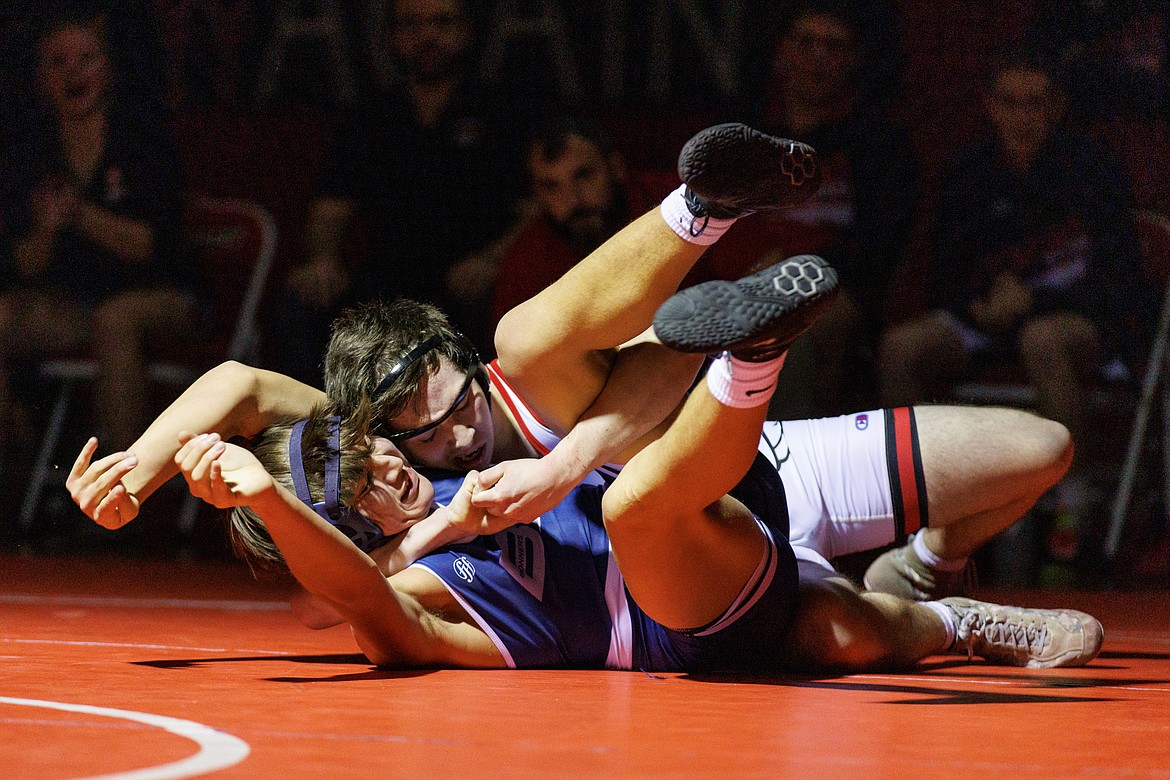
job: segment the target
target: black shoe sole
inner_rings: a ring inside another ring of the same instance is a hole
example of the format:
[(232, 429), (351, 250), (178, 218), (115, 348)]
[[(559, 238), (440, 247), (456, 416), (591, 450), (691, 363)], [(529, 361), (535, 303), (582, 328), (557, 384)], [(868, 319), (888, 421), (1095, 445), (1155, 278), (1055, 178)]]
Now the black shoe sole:
[(821, 315), (835, 296), (837, 289), (837, 272), (822, 258), (812, 255), (792, 257), (738, 281), (711, 281), (682, 290), (671, 297), (658, 310), (653, 320), (654, 329), (660, 341), (675, 351), (708, 354), (730, 349), (733, 353), (762, 351), (770, 355), (784, 350)]
[(821, 168), (816, 152), (808, 145), (795, 141), (773, 137), (737, 122), (708, 127), (690, 139), (681, 150), (678, 161), (678, 174), (685, 184), (711, 206), (712, 216), (724, 211), (732, 214), (794, 206), (814, 194), (819, 186)]

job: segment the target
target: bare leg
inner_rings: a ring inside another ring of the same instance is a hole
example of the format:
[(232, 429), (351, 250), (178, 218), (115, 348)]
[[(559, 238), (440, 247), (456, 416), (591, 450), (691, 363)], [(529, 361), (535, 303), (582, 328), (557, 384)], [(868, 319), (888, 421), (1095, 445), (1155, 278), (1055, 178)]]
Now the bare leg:
[(9, 381), (10, 363), (13, 357), (52, 355), (82, 347), (88, 337), (88, 312), (76, 302), (63, 295), (30, 293), (26, 290), (0, 297), (0, 427), (0, 445), (32, 435), (28, 428), (29, 421), (25, 410), (19, 408)]
[[(814, 151), (799, 143), (774, 138), (737, 124), (714, 126), (695, 135), (679, 153), (679, 172), (687, 188), (668, 196), (662, 207), (641, 217), (610, 239), (545, 291), (505, 315), (497, 328), (496, 345), (501, 367), (519, 393), (553, 425), (569, 429), (595, 401), (614, 364), (614, 348), (646, 332), (659, 305), (674, 292), (707, 245), (730, 225), (730, 220), (756, 210), (782, 208), (806, 200), (819, 186), (819, 165)], [(699, 357), (681, 355), (660, 359), (659, 373), (671, 360), (678, 370), (668, 385), (687, 384), (699, 364)], [(654, 374), (646, 375), (648, 395), (659, 387)], [(671, 401), (656, 418), (660, 421), (675, 405)]]
[(1074, 449), (1065, 426), (1024, 411), (1004, 408), (924, 406), (915, 408), (927, 496), (929, 526), (919, 531), (911, 542), (882, 554), (871, 565), (864, 575), (865, 588), (920, 600), (964, 593), (973, 581), (965, 573), (969, 555), (1020, 519), (1067, 470)]
[(958, 377), (966, 370), (967, 354), (958, 338), (946, 324), (927, 315), (892, 327), (882, 336), (878, 359), (879, 394), (882, 406), (889, 408), (930, 402), (943, 396)]
[[(568, 429), (596, 399), (611, 372), (615, 355), (614, 348), (646, 331), (658, 306), (674, 292), (706, 247), (679, 239), (656, 210), (646, 214), (619, 232), (546, 290), (507, 313), (496, 328), (496, 343), (500, 366), (515, 388), (547, 421)], [(673, 365), (680, 376), (693, 375), (701, 359), (671, 352), (661, 358), (664, 370)]]
[(946, 650), (948, 635), (941, 616), (935, 611), (920, 604), (886, 594), (861, 592), (849, 582), (812, 564), (802, 562), (798, 608), (789, 632), (785, 665), (793, 670), (851, 672), (882, 668), (894, 668), (910, 666), (926, 657)]
[(636, 601), (650, 617), (672, 628), (691, 628), (703, 625), (718, 617), (733, 601), (758, 566), (764, 551), (764, 535), (751, 514), (741, 503), (723, 495), (742, 478), (753, 460), (767, 406), (739, 410), (718, 403), (704, 387), (692, 392), (670, 430), (631, 459), (603, 498), (603, 513), (618, 564)]
[(1029, 380), (1037, 390), (1039, 412), (1066, 425), (1077, 441), (1083, 436), (1085, 395), (1085, 378), (1099, 364), (1100, 340), (1094, 326), (1083, 317), (1069, 314), (1058, 314), (1032, 320), (1023, 329), (1019, 338), (1020, 355)]
[(836, 289), (836, 273), (819, 258), (802, 255), (732, 283), (713, 282), (680, 292), (663, 305), (653, 319), (662, 341), (684, 351), (706, 352), (720, 340), (733, 346), (738, 359), (724, 353), (711, 368), (703, 384), (693, 391), (665, 433), (632, 458), (604, 496), (603, 514), (617, 561), (631, 593), (646, 613), (668, 627), (684, 629), (705, 625), (723, 614), (755, 573), (768, 548), (765, 533), (749, 510), (726, 494), (744, 477), (755, 457), (769, 401), (787, 347), (831, 305)]
[(1072, 458), (1073, 446), (1067, 429), (1061, 424), (1024, 411), (1002, 408), (922, 406), (915, 408), (928, 499), (930, 527), (924, 531), (926, 544), (940, 558), (957, 560), (968, 556), (990, 539), (1017, 521), (1066, 471)]
[[(1029, 379), (1037, 391), (1039, 412), (1066, 425), (1076, 443), (1084, 443), (1087, 435), (1086, 397), (1088, 393), (1087, 379), (1100, 364), (1101, 344), (1096, 328), (1085, 318), (1070, 314), (1055, 314), (1031, 321), (1023, 329), (1019, 338), (1020, 355)], [(1083, 455), (1076, 458), (1070, 470), (1055, 491), (1063, 522), (1072, 524), (1072, 531), (1085, 532), (1092, 493), (1090, 471), (1094, 464)], [(1070, 551), (1075, 554), (1076, 542)], [(1092, 453), (1086, 447), (1082, 453)]]

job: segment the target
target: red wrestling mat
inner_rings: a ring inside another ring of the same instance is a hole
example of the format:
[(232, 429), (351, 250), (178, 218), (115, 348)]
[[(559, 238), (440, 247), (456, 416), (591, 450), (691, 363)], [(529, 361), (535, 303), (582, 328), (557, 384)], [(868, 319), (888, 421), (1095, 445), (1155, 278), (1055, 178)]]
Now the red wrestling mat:
[(1103, 655), (1086, 669), (1037, 672), (934, 659), (912, 673), (809, 679), (787, 677), (740, 679), (610, 672), (380, 672), (362, 660), (344, 628), (314, 633), (295, 625), (277, 586), (258, 584), (242, 569), (226, 562), (180, 563), (11, 557), (0, 559), (0, 775), (24, 779), (108, 776), (132, 778), (471, 777), (805, 777), (809, 778), (948, 777), (1170, 777), (1170, 593), (1015, 593), (1008, 600), (1035, 606), (1074, 606), (1093, 612), (1105, 624), (1107, 639)]

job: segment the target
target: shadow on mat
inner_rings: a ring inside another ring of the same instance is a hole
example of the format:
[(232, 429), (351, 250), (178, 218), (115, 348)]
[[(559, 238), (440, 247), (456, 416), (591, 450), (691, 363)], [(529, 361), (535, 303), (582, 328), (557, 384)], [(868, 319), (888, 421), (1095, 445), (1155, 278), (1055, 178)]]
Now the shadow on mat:
[(363, 654), (348, 654), (296, 655), (271, 655), (137, 661), (131, 664), (161, 669), (186, 669), (221, 663), (272, 662), (276, 661), (306, 664), (325, 664), (330, 665), (347, 664), (366, 667), (367, 671), (318, 677), (289, 676), (262, 678), (267, 681), (293, 683), (335, 682), (357, 680), (402, 679), (432, 674), (435, 670), (390, 670), (374, 668)]
[[(784, 687), (867, 692), (912, 694), (915, 698), (887, 700), (881, 703), (927, 705), (954, 704), (1007, 704), (1096, 702), (1117, 700), (1115, 696), (1078, 696), (1042, 693), (1036, 689), (1064, 690), (1104, 688), (1115, 689), (1130, 686), (1160, 685), (1170, 682), (1164, 678), (1107, 678), (1036, 674), (1027, 675), (990, 673), (981, 667), (977, 673), (968, 675), (973, 681), (988, 680), (1013, 682), (1019, 690), (971, 691), (942, 685), (958, 681), (940, 677), (935, 685), (918, 685), (908, 678), (906, 682), (873, 682), (845, 676), (766, 676), (721, 674), (699, 675), (684, 675), (681, 679), (706, 683), (758, 684)], [(931, 674), (927, 669), (901, 673), (909, 675)]]

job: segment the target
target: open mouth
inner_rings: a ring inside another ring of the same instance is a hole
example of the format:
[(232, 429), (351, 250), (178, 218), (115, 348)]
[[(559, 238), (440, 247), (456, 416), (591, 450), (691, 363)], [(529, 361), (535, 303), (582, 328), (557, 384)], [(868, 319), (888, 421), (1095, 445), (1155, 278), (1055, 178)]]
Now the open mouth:
[(419, 484), (418, 475), (412, 471), (405, 471), (403, 475), (406, 481), (402, 494), (402, 503), (409, 506), (417, 499), (419, 490)]

